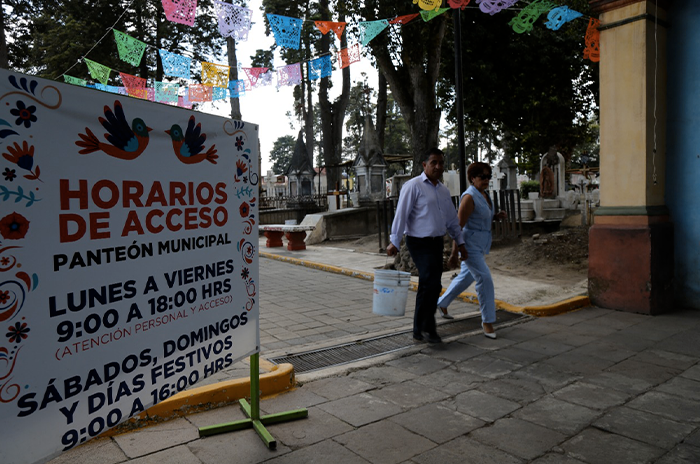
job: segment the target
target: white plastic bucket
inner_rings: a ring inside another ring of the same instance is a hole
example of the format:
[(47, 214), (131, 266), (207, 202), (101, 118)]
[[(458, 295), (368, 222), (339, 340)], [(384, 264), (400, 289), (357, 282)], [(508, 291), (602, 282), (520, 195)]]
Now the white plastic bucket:
[(410, 273), (401, 271), (391, 270), (374, 270), (373, 313), (380, 315), (391, 316), (404, 316), (410, 280)]

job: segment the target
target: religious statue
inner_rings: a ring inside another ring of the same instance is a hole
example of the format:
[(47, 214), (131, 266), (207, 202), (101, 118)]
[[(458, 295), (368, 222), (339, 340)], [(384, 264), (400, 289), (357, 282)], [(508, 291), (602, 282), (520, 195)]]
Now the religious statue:
[(545, 165), (542, 169), (540, 173), (540, 198), (555, 198), (554, 173), (551, 168)]

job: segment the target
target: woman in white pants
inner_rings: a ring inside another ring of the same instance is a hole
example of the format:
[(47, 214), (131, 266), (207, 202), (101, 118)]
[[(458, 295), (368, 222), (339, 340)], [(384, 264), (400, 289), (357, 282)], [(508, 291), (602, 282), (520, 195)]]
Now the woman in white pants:
[[(496, 321), (495, 308), (495, 295), (493, 281), (490, 271), (485, 261), (485, 255), (489, 253), (492, 240), (491, 226), (494, 218), (503, 219), (507, 216), (504, 210), (495, 215), (491, 200), (486, 192), (492, 173), (491, 167), (487, 163), (475, 162), (470, 165), (467, 171), (467, 176), (471, 185), (462, 195), (458, 212), (458, 216), (468, 254), (467, 260), (461, 262), (461, 271), (452, 281), (449, 287), (438, 301), (438, 307), (444, 318), (447, 313), (447, 308), (454, 299), (474, 282), (481, 312), (484, 335), (489, 338), (497, 338), (492, 324)], [(450, 265), (456, 264), (458, 256), (454, 247), (450, 259)]]

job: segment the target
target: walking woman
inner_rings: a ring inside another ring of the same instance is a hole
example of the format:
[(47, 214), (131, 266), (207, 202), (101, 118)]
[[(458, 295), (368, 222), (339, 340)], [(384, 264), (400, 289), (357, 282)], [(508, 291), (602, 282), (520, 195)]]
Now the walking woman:
[[(443, 315), (447, 314), (447, 307), (457, 296), (468, 288), (472, 282), (477, 282), (475, 287), (478, 298), (482, 320), (482, 328), (486, 337), (495, 339), (496, 335), (493, 326), (496, 319), (495, 308), (495, 296), (493, 280), (489, 269), (485, 261), (485, 255), (489, 253), (492, 240), (491, 228), (493, 219), (506, 219), (506, 214), (503, 210), (494, 216), (494, 207), (486, 191), (492, 176), (492, 169), (487, 163), (475, 162), (470, 165), (467, 171), (467, 175), (470, 185), (462, 195), (458, 212), (458, 217), (468, 255), (466, 260), (461, 262), (461, 269), (459, 275), (454, 278), (449, 287), (438, 301), (437, 307)], [(449, 260), (452, 266), (456, 265), (458, 255), (454, 246)]]

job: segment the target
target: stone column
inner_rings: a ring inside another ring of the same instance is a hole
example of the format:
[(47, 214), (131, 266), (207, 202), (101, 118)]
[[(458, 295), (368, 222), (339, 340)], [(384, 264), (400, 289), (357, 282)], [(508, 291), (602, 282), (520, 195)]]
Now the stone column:
[(595, 214), (589, 237), (589, 295), (593, 304), (603, 307), (647, 314), (659, 314), (672, 307), (673, 251), (673, 228), (665, 202), (666, 88), (666, 16), (667, 2), (656, 0), (591, 0), (590, 5), (600, 20), (600, 140), (601, 206)]

